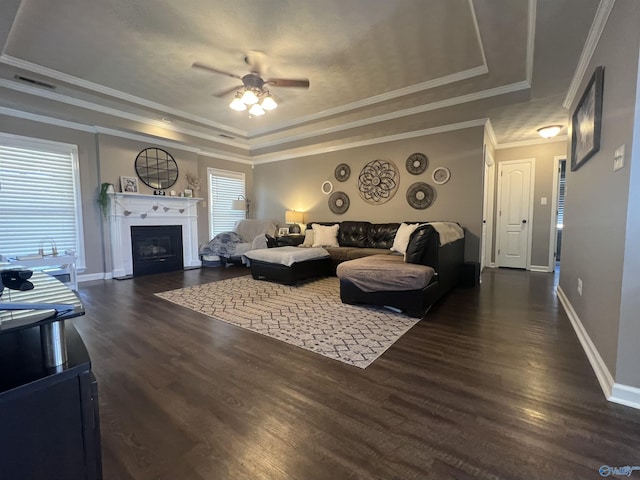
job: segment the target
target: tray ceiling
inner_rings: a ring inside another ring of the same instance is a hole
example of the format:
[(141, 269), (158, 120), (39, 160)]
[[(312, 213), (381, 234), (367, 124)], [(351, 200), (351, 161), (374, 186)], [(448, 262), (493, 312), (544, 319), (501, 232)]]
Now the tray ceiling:
[[(561, 106), (598, 4), (596, 0), (531, 0), (349, 0), (302, 1), (218, 0), (157, 0), (61, 1), (54, 4), (46, 0), (5, 0), (7, 15), (0, 22), (0, 106), (117, 130), (140, 121), (148, 125), (167, 117), (174, 123), (166, 129), (193, 133), (200, 141), (223, 148), (259, 149), (262, 143), (284, 143), (288, 135), (313, 139), (312, 131), (343, 131), (336, 139), (354, 138), (347, 125), (373, 117), (385, 120), (369, 124), (369, 137), (382, 122), (386, 131), (407, 129), (405, 117), (415, 114), (434, 117), (442, 107), (468, 105), (468, 120), (490, 117), (500, 143), (534, 139), (539, 124), (566, 123), (567, 113)], [(242, 76), (251, 70), (243, 58), (254, 49), (265, 53), (261, 70), (264, 77), (310, 78), (310, 89), (270, 88), (281, 106), (260, 118), (249, 118), (248, 113), (229, 110), (232, 93), (220, 99), (213, 94), (241, 84), (237, 79), (190, 68), (197, 61)], [(526, 89), (529, 98), (504, 106), (502, 100), (474, 107), (472, 99), (489, 98)], [(54, 89), (17, 80), (16, 75), (50, 84)]]

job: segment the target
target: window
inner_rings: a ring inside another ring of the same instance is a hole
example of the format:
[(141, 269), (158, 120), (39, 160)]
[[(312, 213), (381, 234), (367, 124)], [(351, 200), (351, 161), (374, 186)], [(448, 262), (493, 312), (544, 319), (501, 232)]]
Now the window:
[(0, 223), (2, 232), (0, 236), (0, 253), (6, 256), (34, 255), (43, 247), (45, 254), (50, 252), (53, 243), (61, 254), (66, 250), (74, 250), (78, 256), (77, 266), (84, 269), (84, 251), (77, 146), (5, 134), (0, 134)]
[(564, 206), (565, 200), (566, 176), (566, 161), (564, 160), (560, 162), (559, 188), (557, 218), (557, 229), (563, 229)]
[(245, 195), (245, 175), (242, 173), (209, 168), (207, 171), (208, 175), (209, 189), (209, 211), (210, 239), (221, 232), (232, 231), (237, 221), (245, 218), (246, 211), (232, 209), (232, 202)]

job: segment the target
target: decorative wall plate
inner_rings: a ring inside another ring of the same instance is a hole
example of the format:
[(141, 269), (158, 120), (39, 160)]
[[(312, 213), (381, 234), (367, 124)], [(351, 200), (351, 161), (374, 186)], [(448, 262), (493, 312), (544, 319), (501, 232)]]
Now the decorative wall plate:
[(350, 167), (346, 164), (342, 163), (337, 166), (335, 170), (335, 177), (338, 181), (342, 182), (346, 181), (349, 178), (350, 174)]
[(428, 165), (428, 160), (426, 156), (422, 153), (413, 153), (407, 158), (406, 163), (406, 168), (409, 173), (416, 175), (423, 173), (427, 169)]
[(448, 182), (450, 178), (451, 174), (449, 169), (444, 167), (439, 167), (434, 170), (432, 176), (433, 182), (440, 185)]
[(360, 172), (358, 180), (358, 190), (361, 197), (368, 203), (376, 205), (388, 202), (395, 194), (399, 185), (399, 173), (397, 168), (393, 162), (385, 160), (375, 160), (366, 164)]
[(349, 209), (350, 203), (349, 197), (343, 192), (338, 191), (333, 193), (330, 197), (328, 203), (330, 210), (335, 214), (343, 214)]
[(409, 187), (407, 191), (406, 198), (409, 205), (414, 208), (420, 210), (425, 209), (431, 206), (435, 200), (436, 196), (436, 193), (433, 187), (423, 182), (416, 182)]
[(328, 181), (324, 181), (321, 186), (321, 190), (323, 194), (330, 194), (333, 190), (334, 187), (333, 186), (332, 182), (327, 180)]

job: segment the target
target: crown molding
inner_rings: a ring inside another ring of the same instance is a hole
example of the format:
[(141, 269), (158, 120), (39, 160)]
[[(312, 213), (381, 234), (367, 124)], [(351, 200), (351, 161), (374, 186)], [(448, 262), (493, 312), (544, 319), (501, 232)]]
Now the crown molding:
[(535, 42), (536, 20), (537, 0), (529, 0), (528, 7), (527, 45), (526, 58), (526, 77), (528, 82), (531, 83), (532, 79), (534, 59)]
[(576, 68), (563, 103), (563, 107), (567, 109), (571, 107), (590, 62), (614, 5), (616, 0), (601, 0), (597, 10)]
[(542, 138), (533, 140), (529, 140), (499, 144), (496, 143), (495, 148), (500, 149), (512, 148), (537, 145), (543, 144), (564, 142), (568, 142), (568, 136), (564, 135), (562, 136), (557, 136), (550, 139), (546, 139)]
[(197, 147), (193, 147), (177, 142), (172, 141), (155, 136), (138, 133), (132, 133), (104, 127), (86, 125), (81, 123), (68, 121), (38, 114), (31, 113), (0, 106), (0, 115), (4, 115), (8, 116), (45, 124), (52, 125), (93, 134), (103, 134), (121, 138), (145, 142), (153, 141), (154, 145), (158, 145), (198, 154), (203, 156), (212, 157), (233, 162), (251, 165), (254, 163), (249, 157), (237, 155), (232, 155), (225, 152), (204, 149)]
[(178, 126), (143, 116), (104, 106), (91, 102), (79, 99), (55, 92), (50, 91), (6, 79), (0, 78), (0, 87), (35, 96), (100, 113), (153, 126), (199, 138), (217, 143), (248, 150), (249, 146), (248, 142), (229, 139), (207, 134)]
[(247, 132), (227, 126), (223, 124), (176, 109), (161, 104), (92, 82), (72, 76), (56, 70), (26, 61), (4, 54), (0, 54), (0, 63), (12, 66), (66, 83), (97, 93), (163, 112), (174, 117), (179, 117), (233, 134), (237, 136), (247, 137)]
[(477, 76), (488, 73), (488, 69), (485, 64), (474, 68), (431, 80), (407, 87), (346, 104), (341, 106), (322, 111), (278, 124), (269, 128), (253, 131), (249, 137), (251, 139), (280, 131), (284, 129), (319, 120), (332, 116), (347, 113), (353, 110), (371, 106), (397, 98), (413, 94)]
[(487, 119), (486, 123), (485, 124), (485, 129), (491, 143), (494, 148), (498, 145), (497, 136), (496, 138), (495, 132), (492, 126), (490, 119)]
[(301, 151), (278, 152), (277, 154), (269, 154), (259, 155), (252, 157), (255, 165), (258, 165), (322, 154), (334, 152), (367, 146), (425, 136), (481, 126), (485, 125), (487, 118), (468, 121), (409, 132), (348, 143), (334, 146), (318, 148), (312, 148)]
[(293, 142), (361, 127), (435, 110), (506, 94), (511, 93), (530, 88), (530, 84), (525, 81), (515, 83), (452, 98), (393, 112), (346, 123), (331, 127), (297, 135), (291, 135), (284, 138), (261, 143), (251, 142), (251, 150), (256, 150)]
[(475, 9), (473, 4), (473, 0), (468, 0), (468, 3), (471, 14), (474, 27), (480, 51), (482, 58), (483, 64), (487, 69), (488, 74), (488, 69), (485, 52), (484, 47), (476, 14)]

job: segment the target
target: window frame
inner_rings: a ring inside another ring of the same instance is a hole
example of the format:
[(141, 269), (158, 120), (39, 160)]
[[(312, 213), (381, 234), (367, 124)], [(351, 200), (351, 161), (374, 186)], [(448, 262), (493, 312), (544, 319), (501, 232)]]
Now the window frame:
[[(208, 205), (208, 227), (209, 238), (212, 239), (217, 234), (222, 232), (214, 232), (214, 217), (213, 219), (215, 201), (213, 197), (214, 193), (211, 187), (212, 181), (212, 177), (223, 177), (241, 180), (243, 184), (243, 189), (242, 193), (237, 195), (243, 195), (246, 199), (246, 177), (245, 173), (231, 170), (227, 170), (208, 166), (207, 171)], [(241, 220), (246, 218), (246, 212), (242, 212), (238, 217), (236, 221)], [(228, 209), (232, 211), (230, 204)], [(234, 198), (230, 200), (235, 200), (238, 198)]]

